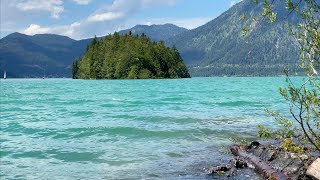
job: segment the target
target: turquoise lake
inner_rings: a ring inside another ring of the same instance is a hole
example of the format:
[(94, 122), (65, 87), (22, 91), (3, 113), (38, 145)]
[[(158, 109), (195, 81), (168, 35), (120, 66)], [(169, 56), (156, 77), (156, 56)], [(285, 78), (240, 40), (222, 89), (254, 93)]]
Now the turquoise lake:
[(285, 77), (231, 77), (225, 78), (200, 78), (165, 80), (91, 80), (53, 79), (9, 79), (0, 81), (1, 90), (0, 133), (1, 150), (0, 169), (1, 179), (207, 179), (213, 179), (204, 172), (203, 168), (213, 166), (229, 160), (231, 156), (228, 152), (228, 146), (232, 143), (231, 138), (238, 137), (255, 137), (257, 124), (273, 125), (275, 121), (264, 112), (264, 108), (275, 109), (286, 114), (287, 106), (278, 93), (278, 87), (285, 86)]

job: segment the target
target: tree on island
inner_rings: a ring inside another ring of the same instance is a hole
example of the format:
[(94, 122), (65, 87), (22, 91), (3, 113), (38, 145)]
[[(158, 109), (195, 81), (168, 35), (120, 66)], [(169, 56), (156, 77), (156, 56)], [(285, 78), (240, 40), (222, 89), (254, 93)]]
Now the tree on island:
[(122, 35), (116, 32), (112, 35), (109, 35), (102, 39), (94, 38), (88, 46), (84, 56), (73, 63), (72, 70), (72, 77), (75, 79), (137, 79), (160, 78), (189, 78), (190, 76), (186, 67), (178, 51), (175, 47), (170, 48), (166, 47), (163, 41), (157, 42), (153, 42), (144, 34), (140, 35), (132, 35), (131, 31), (128, 34)]
[[(300, 67), (304, 70), (306, 77), (300, 84), (292, 81), (289, 75), (289, 69), (285, 69), (285, 72), (288, 85), (286, 88), (280, 88), (279, 90), (284, 99), (288, 102), (291, 118), (287, 118), (276, 111), (272, 111), (268, 110), (267, 112), (274, 116), (280, 127), (275, 133), (271, 133), (265, 126), (259, 126), (258, 136), (265, 138), (276, 138), (282, 140), (281, 145), (290, 151), (299, 152), (303, 152), (307, 150), (320, 152), (320, 82), (319, 78), (320, 66), (320, 2), (317, 0), (299, 0), (295, 1), (291, 0), (287, 0), (282, 2), (288, 11), (288, 16), (292, 13), (297, 13), (301, 18), (301, 23), (297, 24), (288, 24), (288, 30), (290, 35), (292, 35), (298, 44), (301, 55), (300, 60)], [(271, 24), (276, 21), (277, 13), (273, 8), (273, 3), (278, 3), (279, 0), (252, 0), (256, 3), (263, 3), (262, 19), (267, 18)], [(252, 31), (254, 31), (254, 27), (248, 26), (243, 28), (243, 35), (245, 36)], [(311, 144), (313, 148), (305, 148), (305, 143)], [(255, 22), (259, 20), (257, 17), (252, 17), (253, 21)], [(246, 14), (241, 17), (246, 20)]]

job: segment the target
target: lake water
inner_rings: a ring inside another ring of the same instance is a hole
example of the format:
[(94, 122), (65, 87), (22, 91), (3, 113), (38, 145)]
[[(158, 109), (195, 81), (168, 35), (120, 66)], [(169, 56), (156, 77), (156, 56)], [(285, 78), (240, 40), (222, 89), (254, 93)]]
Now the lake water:
[(285, 85), (284, 77), (244, 78), (200, 78), (169, 80), (106, 80), (92, 81), (65, 79), (9, 79), (0, 81), (1, 119), (0, 139), (1, 145), (0, 174), (3, 179), (177, 179), (213, 179), (206, 175), (202, 168), (217, 165), (230, 159), (227, 146), (232, 143), (230, 139), (234, 137), (255, 137), (257, 124), (265, 124), (272, 125), (273, 120), (262, 111), (267, 108), (285, 111), (287, 106), (278, 93), (278, 87)]

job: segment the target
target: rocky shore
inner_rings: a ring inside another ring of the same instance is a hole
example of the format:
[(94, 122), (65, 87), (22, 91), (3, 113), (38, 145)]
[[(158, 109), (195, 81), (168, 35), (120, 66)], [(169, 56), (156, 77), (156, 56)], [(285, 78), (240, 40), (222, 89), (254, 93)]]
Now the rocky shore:
[(242, 169), (247, 168), (251, 169), (261, 175), (261, 179), (286, 180), (292, 179), (293, 180), (320, 180), (320, 159), (319, 153), (313, 152), (307, 154), (303, 153), (296, 153), (290, 152), (285, 149), (280, 147), (278, 142), (262, 142), (253, 141), (248, 146), (234, 145), (229, 148), (235, 157), (233, 161), (226, 165), (218, 166), (208, 169), (207, 173), (216, 177), (220, 175), (220, 178), (225, 177), (237, 177), (242, 170)]

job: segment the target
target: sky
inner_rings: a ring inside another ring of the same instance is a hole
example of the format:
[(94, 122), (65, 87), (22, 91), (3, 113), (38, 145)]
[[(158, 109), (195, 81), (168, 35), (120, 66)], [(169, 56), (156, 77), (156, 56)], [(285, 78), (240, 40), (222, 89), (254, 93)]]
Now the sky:
[(130, 28), (138, 24), (149, 25), (171, 23), (184, 28), (191, 29), (198, 27), (208, 22), (218, 16), (222, 13), (241, 0), (0, 0), (0, 37), (2, 38), (13, 32), (18, 32), (30, 35), (39, 34), (56, 34), (68, 36), (74, 39), (82, 39), (94, 37), (94, 35), (101, 36), (121, 30)]

